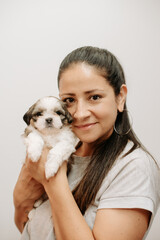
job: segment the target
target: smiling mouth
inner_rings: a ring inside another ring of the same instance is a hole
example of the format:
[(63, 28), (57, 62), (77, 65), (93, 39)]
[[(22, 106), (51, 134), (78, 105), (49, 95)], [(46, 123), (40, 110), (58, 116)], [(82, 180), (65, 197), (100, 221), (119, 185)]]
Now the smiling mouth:
[(97, 123), (88, 123), (90, 124), (79, 125), (75, 125), (76, 128), (81, 129), (88, 129), (95, 125)]

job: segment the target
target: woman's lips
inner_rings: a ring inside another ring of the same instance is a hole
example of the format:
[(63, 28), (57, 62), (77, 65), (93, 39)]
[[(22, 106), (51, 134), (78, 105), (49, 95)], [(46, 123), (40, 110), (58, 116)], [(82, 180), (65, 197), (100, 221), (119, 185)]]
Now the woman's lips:
[(77, 125), (73, 126), (77, 128), (79, 129), (86, 130), (87, 130), (94, 126), (96, 123), (87, 123), (89, 124)]

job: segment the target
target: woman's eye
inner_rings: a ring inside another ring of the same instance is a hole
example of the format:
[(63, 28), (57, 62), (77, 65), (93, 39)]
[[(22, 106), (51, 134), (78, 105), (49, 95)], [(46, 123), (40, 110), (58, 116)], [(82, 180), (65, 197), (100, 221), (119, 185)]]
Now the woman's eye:
[(100, 95), (93, 95), (92, 97), (91, 95), (91, 100), (97, 100), (101, 98)]
[(74, 102), (74, 99), (72, 98), (67, 98), (62, 101), (66, 103), (66, 104), (70, 104)]

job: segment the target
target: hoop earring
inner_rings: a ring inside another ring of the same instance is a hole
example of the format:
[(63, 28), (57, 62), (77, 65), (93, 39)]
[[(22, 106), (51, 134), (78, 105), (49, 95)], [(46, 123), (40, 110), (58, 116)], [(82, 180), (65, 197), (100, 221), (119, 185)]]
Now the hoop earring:
[[(131, 131), (133, 123), (133, 119), (131, 113), (126, 109), (124, 109), (123, 112), (118, 112), (116, 121), (117, 121), (118, 118), (119, 127), (118, 124), (117, 125), (115, 121), (114, 127), (114, 131), (120, 136), (122, 136), (126, 135)], [(128, 125), (129, 128), (124, 131), (126, 132), (121, 131), (122, 126), (120, 125), (122, 125), (122, 121), (125, 115), (127, 115), (128, 119), (128, 121), (129, 121), (127, 125)]]

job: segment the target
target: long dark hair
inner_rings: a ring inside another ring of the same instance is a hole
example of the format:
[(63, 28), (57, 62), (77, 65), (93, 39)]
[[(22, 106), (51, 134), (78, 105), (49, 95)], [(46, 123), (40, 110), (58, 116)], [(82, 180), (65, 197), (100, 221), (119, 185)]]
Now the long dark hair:
[[(127, 111), (127, 107), (125, 102), (125, 111), (117, 114), (116, 126), (121, 130), (122, 134), (117, 134), (114, 130), (110, 137), (106, 140), (97, 145), (93, 153), (89, 163), (85, 171), (84, 175), (82, 179), (72, 192), (75, 199), (83, 215), (89, 206), (91, 204), (92, 204), (101, 185), (104, 178), (110, 169), (117, 158), (124, 149), (129, 139), (133, 142), (133, 146), (125, 155), (129, 154), (131, 152), (135, 149), (142, 146), (140, 142), (131, 128), (129, 118)], [(124, 73), (122, 68), (120, 64), (114, 55), (110, 52), (105, 49), (95, 48), (97, 47), (85, 46), (77, 49), (68, 54), (62, 62), (59, 69), (58, 78), (58, 84), (60, 80), (61, 74), (73, 64), (83, 62), (90, 65), (94, 67), (102, 73), (106, 80), (113, 87), (116, 97), (120, 92), (121, 86), (126, 83)], [(128, 128), (130, 130), (127, 134)]]

